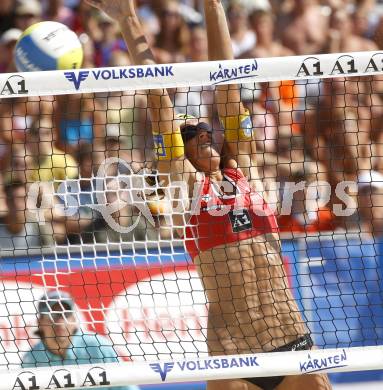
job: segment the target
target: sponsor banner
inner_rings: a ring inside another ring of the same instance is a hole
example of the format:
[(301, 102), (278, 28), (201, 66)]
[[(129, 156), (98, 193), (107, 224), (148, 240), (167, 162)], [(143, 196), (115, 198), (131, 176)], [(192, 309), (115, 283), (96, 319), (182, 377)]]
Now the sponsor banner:
[(74, 366), (67, 366), (56, 369), (52, 367), (20, 370), (13, 370), (7, 373), (0, 383), (0, 390), (51, 389), (65, 388), (69, 387), (75, 389), (94, 387), (117, 386), (135, 384), (139, 385), (161, 383), (196, 382), (203, 380), (211, 380), (235, 378), (250, 378), (258, 376), (274, 376), (295, 375), (304, 373), (309, 374), (320, 372), (347, 371), (355, 370), (383, 368), (383, 350), (379, 347), (367, 347), (342, 350), (331, 349), (327, 350), (299, 351), (288, 354), (284, 352), (230, 356), (219, 356), (196, 359), (187, 359), (167, 361), (122, 363)]
[[(76, 304), (76, 315), (82, 329), (107, 336), (113, 344), (118, 355), (123, 360), (130, 360), (131, 356), (139, 359), (149, 351), (153, 351), (157, 357), (163, 359), (180, 358), (188, 354), (192, 356), (207, 354), (206, 340), (207, 314), (206, 298), (200, 281), (194, 267), (180, 262), (176, 267), (170, 266), (134, 267), (103, 269), (74, 270), (68, 274), (63, 269), (52, 272), (41, 273), (32, 271), (30, 275), (10, 274), (1, 276), (0, 292), (0, 368), (20, 367), (22, 355), (40, 340), (35, 334), (38, 314), (37, 309), (39, 300), (47, 290), (67, 291), (72, 295)], [(97, 259), (95, 264), (106, 263), (101, 259)]]
[(137, 66), (59, 71), (35, 72), (11, 74), (0, 74), (0, 97), (49, 95), (75, 93), (79, 91), (84, 93), (129, 90), (204, 86), (225, 84), (323, 78), (334, 77), (344, 77), (368, 75), (377, 75), (383, 73), (383, 52), (356, 52), (354, 53), (340, 53), (309, 56), (299, 56), (223, 61)]
[[(2, 259), (0, 293), (0, 368), (19, 368), (22, 356), (38, 339), (35, 334), (37, 317), (36, 309), (39, 299), (47, 289), (55, 289), (69, 292), (74, 298), (77, 308), (79, 321), (83, 329), (106, 335), (111, 339), (121, 360), (129, 360), (131, 355), (135, 360), (150, 355), (170, 364), (167, 366), (152, 362), (151, 371), (156, 372), (158, 381), (165, 380), (173, 371), (188, 372), (197, 372), (236, 368), (244, 368), (245, 361), (230, 360), (217, 362), (207, 356), (206, 340), (207, 312), (206, 299), (197, 272), (184, 253), (174, 249), (163, 249), (161, 255), (154, 251), (124, 255), (111, 252), (107, 254), (72, 254), (70, 260), (64, 256), (24, 259)], [(349, 366), (348, 347), (370, 344), (383, 344), (382, 330), (383, 316), (381, 289), (382, 278), (379, 269), (379, 256), (376, 242), (349, 237), (337, 239), (333, 237), (327, 240), (323, 238), (297, 241), (283, 240), (282, 245), (284, 259), (289, 279), (295, 295), (304, 312), (316, 343), (320, 347), (336, 347), (341, 349), (318, 357), (313, 351), (307, 352), (296, 364), (297, 371), (307, 373), (331, 369), (342, 369)], [(171, 366), (174, 359), (184, 358), (185, 354), (189, 357), (207, 357), (201, 360), (193, 360)]]

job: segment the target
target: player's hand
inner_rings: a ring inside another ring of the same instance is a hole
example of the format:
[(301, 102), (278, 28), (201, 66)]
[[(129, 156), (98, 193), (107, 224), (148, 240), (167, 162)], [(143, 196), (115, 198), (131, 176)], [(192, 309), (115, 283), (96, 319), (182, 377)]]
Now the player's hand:
[(98, 9), (104, 12), (113, 19), (117, 21), (125, 17), (133, 14), (135, 10), (135, 5), (134, 7), (135, 0), (84, 0), (89, 4)]
[(211, 6), (215, 6), (219, 5), (220, 6), (222, 5), (222, 1), (220, 0), (205, 0), (205, 4)]

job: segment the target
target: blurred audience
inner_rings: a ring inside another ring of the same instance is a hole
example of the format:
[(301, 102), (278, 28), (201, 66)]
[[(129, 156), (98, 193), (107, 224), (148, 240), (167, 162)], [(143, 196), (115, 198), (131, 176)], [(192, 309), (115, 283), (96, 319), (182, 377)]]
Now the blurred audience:
[(248, 19), (248, 15), (245, 7), (238, 2), (232, 2), (227, 9), (227, 16), (230, 34), (232, 41), (233, 50), (234, 56), (238, 58), (244, 53), (250, 50), (255, 46), (257, 37), (254, 31), (249, 29)]
[(321, 52), (326, 40), (326, 33), (328, 29), (328, 12), (320, 5), (319, 0), (295, 0), (291, 2), (290, 8), (281, 14), (279, 20), (277, 20), (278, 30), (278, 34), (285, 46), (298, 55), (309, 54), (316, 54)]
[[(101, 198), (97, 198), (96, 175), (105, 158), (121, 159), (111, 166), (103, 186), (105, 206), (116, 201), (121, 203), (121, 209), (112, 213), (112, 218), (126, 228), (138, 220), (139, 210), (127, 202), (128, 194), (118, 176), (128, 178), (131, 173), (153, 168), (153, 145), (147, 118), (147, 99), (144, 91), (80, 94), (41, 98), (0, 98), (0, 243), (2, 247), (25, 248), (46, 243), (82, 242), (95, 237), (102, 241), (119, 240), (118, 236), (109, 229), (97, 207)], [(281, 186), (277, 209), (281, 212), (284, 194), (291, 195), (293, 213), (279, 217), (283, 232), (305, 233), (340, 228), (360, 229), (377, 235), (382, 230), (380, 197), (383, 168), (383, 143), (381, 127), (383, 116), (383, 83), (379, 77), (329, 79), (296, 83), (291, 81), (242, 85), (242, 98), (251, 113), (257, 139), (258, 162), (263, 179), (271, 183), (279, 182)], [(383, 3), (373, 0), (224, 0), (236, 58), (251, 58), (374, 50), (383, 46)], [(116, 25), (107, 15), (99, 13), (83, 0), (1, 0), (0, 5), (0, 73), (14, 72), (13, 49), (21, 33), (32, 24), (42, 20), (55, 20), (67, 25), (78, 34), (84, 49), (84, 67), (126, 66), (130, 64), (127, 48)], [(207, 39), (202, 15), (204, 3), (200, 0), (138, 0), (138, 11), (157, 61), (162, 63), (207, 61)], [(174, 89), (169, 91), (178, 112), (205, 118), (213, 118), (212, 125), (218, 129), (219, 125), (213, 107), (214, 89), (206, 86)], [(47, 225), (40, 225), (26, 212), (29, 190), (36, 182), (43, 183), (37, 194), (38, 205), (45, 204), (48, 194), (53, 201), (41, 211)], [(135, 234), (126, 234), (125, 240), (158, 239), (158, 233), (146, 223), (141, 222)], [(318, 181), (328, 181), (332, 196), (323, 205), (319, 198), (307, 199)], [(359, 212), (347, 217), (337, 218), (331, 211), (336, 204), (353, 207), (359, 206)], [(337, 184), (351, 180), (356, 186), (345, 189), (349, 200), (339, 199), (335, 192)], [(303, 182), (304, 186), (293, 194), (289, 194), (288, 183)], [(156, 224), (164, 227), (165, 223), (157, 215)], [(161, 231), (161, 237), (171, 237), (171, 232)], [(52, 179), (57, 181), (55, 186), (47, 185)]]
[(178, 2), (174, 0), (167, 0), (159, 7), (158, 11), (159, 25), (160, 29), (155, 40), (156, 53), (159, 63), (185, 62), (185, 57), (186, 45), (188, 41), (188, 27), (181, 14), (180, 6)]
[(329, 53), (361, 51), (378, 50), (377, 45), (371, 40), (366, 38), (362, 35), (358, 35), (355, 24), (353, 21), (353, 16), (345, 9), (340, 9), (331, 13), (327, 45), (324, 46), (324, 51)]
[(14, 27), (19, 29), (23, 31), (30, 26), (42, 20), (43, 15), (42, 10), (41, 2), (37, 0), (21, 0), (16, 2), (14, 10), (15, 17), (14, 22)]
[(256, 45), (252, 45), (242, 56), (243, 58), (274, 57), (293, 55), (293, 51), (282, 45), (280, 41), (275, 38), (275, 16), (270, 11), (257, 9), (249, 15), (250, 26), (256, 37), (257, 41)]
[(21, 29), (14, 28), (10, 28), (1, 35), (0, 40), (0, 73), (9, 73), (16, 72), (16, 67), (15, 67), (13, 58), (15, 45), (22, 33)]

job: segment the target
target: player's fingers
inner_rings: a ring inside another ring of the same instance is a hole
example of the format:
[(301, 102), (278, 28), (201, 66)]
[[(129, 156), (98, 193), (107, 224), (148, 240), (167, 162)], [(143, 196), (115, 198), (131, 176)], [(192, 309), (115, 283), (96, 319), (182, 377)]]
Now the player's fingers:
[(102, 0), (85, 0), (85, 2), (92, 6), (97, 7), (95, 8), (100, 8), (102, 5)]

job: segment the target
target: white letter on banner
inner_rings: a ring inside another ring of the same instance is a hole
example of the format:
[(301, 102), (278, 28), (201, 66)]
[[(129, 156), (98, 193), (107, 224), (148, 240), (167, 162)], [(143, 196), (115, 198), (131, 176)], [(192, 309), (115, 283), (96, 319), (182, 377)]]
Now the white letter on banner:
[(285, 185), (283, 193), (282, 201), (282, 205), (280, 214), (283, 215), (290, 215), (292, 211), (292, 203), (295, 192), (304, 190), (306, 182), (302, 181), (298, 183), (290, 182), (286, 182)]
[(327, 204), (330, 200), (331, 196), (331, 187), (329, 183), (325, 181), (312, 181), (308, 186), (306, 190), (306, 196), (305, 207), (307, 212), (316, 211)]
[(350, 216), (354, 214), (357, 209), (357, 204), (353, 197), (348, 194), (345, 189), (348, 188), (353, 192), (357, 192), (357, 184), (352, 181), (344, 181), (337, 184), (335, 191), (335, 193), (340, 200), (343, 201), (346, 206), (345, 210), (342, 208), (342, 204), (334, 204), (333, 211), (336, 216)]

